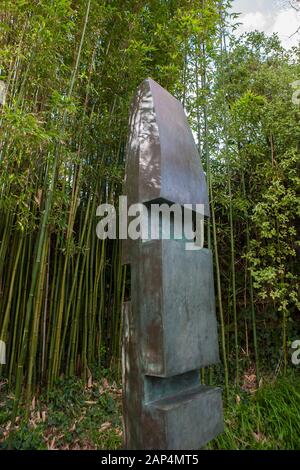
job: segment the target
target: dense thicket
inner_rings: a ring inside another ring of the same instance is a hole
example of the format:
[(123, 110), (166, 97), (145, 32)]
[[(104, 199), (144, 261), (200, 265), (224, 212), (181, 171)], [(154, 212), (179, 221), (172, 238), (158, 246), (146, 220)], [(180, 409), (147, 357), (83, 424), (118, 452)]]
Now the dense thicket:
[(213, 34), (218, 15), (215, 1), (208, 1), (204, 8), (197, 2), (185, 1), (72, 1), (67, 0), (27, 1), (6, 1), (1, 16), (1, 79), (7, 86), (6, 102), (1, 111), (1, 228), (0, 266), (1, 278), (1, 339), (7, 343), (7, 364), (3, 371), (15, 385), (18, 397), (23, 382), (29, 395), (33, 387), (44, 381), (51, 385), (59, 373), (88, 375), (91, 366), (102, 361), (110, 365), (118, 363), (120, 346), (120, 306), (124, 290), (123, 271), (120, 266), (119, 244), (96, 239), (96, 208), (102, 201), (114, 201), (121, 190), (129, 104), (137, 85), (147, 76), (151, 76), (178, 96), (184, 96), (184, 74), (189, 40), (195, 32), (205, 37)]
[[(216, 220), (216, 240), (219, 256), (226, 341), (227, 356), (229, 361), (236, 356), (232, 369), (239, 380), (239, 362), (243, 368), (255, 359), (258, 373), (259, 361), (265, 369), (285, 371), (290, 361), (290, 344), (299, 334), (299, 248), (299, 212), (300, 112), (299, 105), (293, 98), (295, 83), (299, 76), (299, 49), (287, 52), (281, 46), (277, 37), (266, 38), (263, 34), (255, 32), (237, 40), (224, 40), (220, 55), (211, 71), (211, 81), (207, 99), (208, 105), (208, 147), (212, 192), (211, 196)], [(231, 353), (227, 346), (234, 343)]]
[(119, 242), (99, 241), (96, 236), (96, 207), (102, 202), (116, 201), (122, 186), (129, 103), (138, 84), (147, 76), (154, 78), (183, 102), (196, 136), (209, 183), (212, 217), (207, 229), (207, 242), (215, 254), (216, 291), (223, 368), (226, 382), (243, 367), (271, 355), (276, 365), (282, 356), (286, 367), (288, 341), (297, 334), (298, 280), (299, 269), (296, 261), (299, 176), (299, 106), (292, 103), (292, 82), (300, 78), (299, 51), (286, 53), (275, 38), (267, 39), (257, 32), (235, 43), (228, 35), (227, 2), (212, 0), (121, 0), (16, 0), (2, 2), (0, 17), (0, 79), (6, 88), (6, 101), (1, 105), (0, 171), (0, 338), (7, 343), (7, 363), (2, 372), (16, 388), (18, 397), (24, 384), (28, 395), (43, 382), (49, 385), (62, 373), (89, 376), (93, 364), (105, 364), (118, 369), (120, 346), (121, 306), (125, 285), (125, 273), (120, 264)]

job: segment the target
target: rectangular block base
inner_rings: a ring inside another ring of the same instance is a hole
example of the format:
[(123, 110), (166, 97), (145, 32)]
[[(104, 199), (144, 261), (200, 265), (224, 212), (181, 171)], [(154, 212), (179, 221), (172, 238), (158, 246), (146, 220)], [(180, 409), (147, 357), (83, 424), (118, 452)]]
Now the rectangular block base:
[[(163, 423), (164, 445), (163, 449), (186, 450), (198, 450), (223, 431), (223, 417), (222, 408), (221, 389), (199, 385), (181, 393), (150, 403), (147, 407), (149, 412), (154, 420)], [(159, 442), (152, 441), (152, 448), (160, 449)], [(160, 441), (160, 447), (163, 442)]]

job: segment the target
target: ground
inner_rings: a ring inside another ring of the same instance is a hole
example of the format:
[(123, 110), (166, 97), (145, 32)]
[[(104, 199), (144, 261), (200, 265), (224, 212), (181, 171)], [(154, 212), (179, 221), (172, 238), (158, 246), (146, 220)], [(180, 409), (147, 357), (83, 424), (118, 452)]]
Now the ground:
[(116, 382), (110, 381), (105, 377), (95, 381), (91, 376), (87, 385), (81, 379), (61, 379), (49, 393), (42, 393), (38, 398), (34, 397), (31, 402), (29, 413), (24, 406), (20, 411), (14, 430), (11, 421), (11, 413), (14, 396), (8, 393), (6, 381), (2, 381), (0, 395), (0, 449), (46, 449), (53, 450), (57, 449), (74, 450), (115, 449), (120, 448), (122, 441), (121, 401), (122, 391)]
[[(91, 377), (86, 385), (79, 379), (61, 379), (47, 396), (45, 392), (33, 398), (30, 405), (30, 412), (23, 406), (13, 428), (11, 421), (11, 413), (13, 402), (13, 395), (9, 394), (7, 382), (2, 380), (0, 384), (0, 449), (27, 449), (122, 449), (121, 389), (118, 383), (105, 377)], [(228, 402), (225, 406), (225, 432), (207, 446), (207, 449), (300, 449), (300, 378), (295, 373), (283, 378), (268, 377), (260, 380), (260, 387), (257, 387), (254, 374), (249, 373), (244, 376), (243, 386), (239, 389), (231, 388)]]
[(254, 374), (245, 374), (243, 386), (239, 390), (231, 389), (228, 403), (225, 407), (225, 432), (208, 445), (208, 449), (253, 450), (290, 450), (300, 449), (300, 377), (293, 373), (285, 377), (266, 377), (261, 379), (259, 387), (257, 387)]

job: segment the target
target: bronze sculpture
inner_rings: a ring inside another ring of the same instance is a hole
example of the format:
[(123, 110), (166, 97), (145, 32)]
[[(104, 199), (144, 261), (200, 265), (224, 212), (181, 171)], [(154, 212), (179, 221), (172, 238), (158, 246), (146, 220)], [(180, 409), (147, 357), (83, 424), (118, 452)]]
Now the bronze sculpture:
[[(200, 368), (217, 363), (219, 359), (214, 293), (212, 257), (210, 250), (204, 248), (194, 251), (186, 251), (184, 240), (165, 239), (133, 240), (123, 240), (122, 262), (131, 267), (131, 299), (124, 304), (123, 367), (125, 446), (129, 449), (199, 449), (223, 430), (221, 389), (201, 385), (199, 379)], [(155, 203), (202, 205), (204, 217), (210, 215), (205, 177), (195, 143), (182, 106), (174, 97), (151, 79), (147, 79), (139, 87), (132, 106), (127, 154), (125, 192), (128, 198), (128, 206), (140, 202), (148, 207)]]

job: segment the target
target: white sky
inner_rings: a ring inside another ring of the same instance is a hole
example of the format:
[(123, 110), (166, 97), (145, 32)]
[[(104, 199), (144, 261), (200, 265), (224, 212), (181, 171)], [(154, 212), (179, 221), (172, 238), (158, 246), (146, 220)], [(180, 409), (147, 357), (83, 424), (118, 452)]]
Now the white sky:
[(238, 34), (255, 30), (263, 31), (270, 36), (273, 32), (277, 32), (282, 42), (283, 46), (287, 48), (298, 45), (300, 40), (300, 33), (293, 35), (296, 32), (300, 25), (300, 12), (295, 11), (289, 4), (289, 0), (233, 0), (232, 5), (232, 10), (237, 13), (241, 13), (238, 22), (243, 24), (239, 26), (236, 32)]

